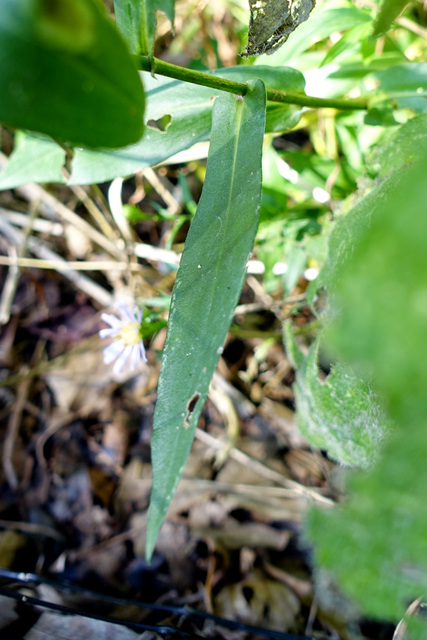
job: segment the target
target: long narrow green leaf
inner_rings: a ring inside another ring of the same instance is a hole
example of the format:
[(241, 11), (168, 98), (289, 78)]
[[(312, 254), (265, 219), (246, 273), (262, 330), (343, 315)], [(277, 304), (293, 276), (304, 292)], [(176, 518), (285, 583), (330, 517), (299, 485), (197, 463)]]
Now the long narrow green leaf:
[(124, 37), (131, 52), (136, 55), (152, 55), (156, 26), (156, 11), (163, 11), (173, 24), (174, 18), (174, 0), (114, 0), (114, 4), (116, 16), (116, 21), (118, 28)]
[(374, 28), (373, 36), (378, 36), (384, 34), (390, 27), (393, 21), (403, 10), (408, 4), (408, 0), (384, 0), (382, 4), (381, 10), (377, 18)]
[(207, 396), (209, 384), (219, 356), (244, 279), (246, 261), (252, 248), (257, 226), (261, 192), (261, 157), (265, 120), (265, 87), (259, 79), (248, 83), (248, 92), (244, 99), (225, 93), (216, 100), (213, 112), (211, 141), (205, 185), (194, 221), (190, 229), (173, 293), (168, 332), (160, 375), (152, 444), (153, 486), (150, 507), (146, 546), (147, 558), (151, 556), (159, 530), (181, 475), (189, 452), (200, 413)]

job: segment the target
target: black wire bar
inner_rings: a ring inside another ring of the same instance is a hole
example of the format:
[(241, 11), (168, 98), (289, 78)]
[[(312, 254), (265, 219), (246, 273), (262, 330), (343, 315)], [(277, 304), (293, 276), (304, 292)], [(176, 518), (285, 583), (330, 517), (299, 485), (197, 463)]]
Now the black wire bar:
[[(185, 606), (181, 607), (142, 602), (137, 600), (104, 595), (68, 582), (59, 582), (30, 573), (24, 572), (17, 572), (0, 568), (0, 578), (27, 584), (46, 584), (56, 589), (84, 595), (97, 600), (117, 605), (131, 605), (141, 609), (161, 612), (187, 618), (196, 618), (213, 622), (218, 626), (232, 630), (239, 630), (256, 636), (278, 640), (314, 640), (313, 637), (295, 635), (275, 630), (266, 629), (236, 621), (226, 619), (207, 612), (202, 611)], [(100, 620), (123, 626), (140, 631), (151, 631), (163, 636), (173, 635), (192, 640), (204, 640), (203, 636), (195, 635), (167, 625), (149, 625), (77, 610), (70, 607), (56, 604), (18, 593), (0, 586), (0, 594), (28, 604), (40, 606), (61, 612)]]

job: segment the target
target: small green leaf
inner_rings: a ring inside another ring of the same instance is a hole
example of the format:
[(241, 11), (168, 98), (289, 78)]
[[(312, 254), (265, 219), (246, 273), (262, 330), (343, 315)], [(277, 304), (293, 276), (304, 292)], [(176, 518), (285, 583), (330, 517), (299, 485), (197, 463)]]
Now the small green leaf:
[(261, 192), (261, 158), (265, 121), (265, 91), (263, 83), (258, 80), (249, 83), (247, 95), (242, 99), (225, 93), (215, 100), (211, 141), (205, 183), (201, 199), (187, 239), (173, 292), (168, 332), (160, 374), (152, 443), (153, 483), (146, 543), (147, 557), (151, 556), (159, 530), (184, 468), (200, 413), (208, 393), (208, 389), (243, 283), (247, 259), (252, 248), (257, 226)]
[(296, 380), (293, 388), (296, 401), (298, 427), (310, 444), (320, 449), (325, 449), (332, 458), (347, 466), (368, 467), (379, 453), (379, 447), (384, 437), (388, 421), (381, 409), (377, 398), (371, 386), (363, 380), (356, 377), (349, 367), (339, 363), (333, 366), (332, 371), (324, 381), (320, 380), (318, 363), (319, 339), (311, 346), (308, 356), (304, 356), (296, 345), (290, 322), (285, 327), (286, 348), (296, 370)]
[(61, 141), (93, 147), (121, 147), (136, 141), (142, 136), (143, 126), (144, 93), (134, 62), (114, 27), (96, 0), (0, 0), (0, 96), (0, 121), (10, 127), (40, 132)]
[(10, 189), (31, 182), (50, 182), (63, 183), (67, 181), (60, 168), (65, 164), (65, 151), (50, 139), (30, 134), (18, 132), (15, 136), (15, 147), (5, 168), (0, 173), (0, 189)]
[(173, 24), (174, 18), (174, 0), (114, 0), (114, 4), (116, 16), (116, 22), (119, 30), (125, 38), (131, 52), (136, 55), (145, 55), (152, 56), (156, 27), (156, 11), (163, 11)]

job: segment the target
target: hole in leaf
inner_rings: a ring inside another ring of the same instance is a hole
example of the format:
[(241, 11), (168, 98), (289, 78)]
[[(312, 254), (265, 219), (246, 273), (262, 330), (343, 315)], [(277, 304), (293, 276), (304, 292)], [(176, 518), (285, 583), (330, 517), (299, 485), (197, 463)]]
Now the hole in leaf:
[(151, 119), (147, 121), (147, 127), (165, 134), (172, 121), (172, 117), (170, 114), (166, 114), (158, 119)]
[(185, 427), (189, 427), (190, 426), (189, 422), (192, 414), (200, 397), (200, 393), (196, 392), (192, 397), (187, 404), (187, 413), (184, 421), (184, 425)]

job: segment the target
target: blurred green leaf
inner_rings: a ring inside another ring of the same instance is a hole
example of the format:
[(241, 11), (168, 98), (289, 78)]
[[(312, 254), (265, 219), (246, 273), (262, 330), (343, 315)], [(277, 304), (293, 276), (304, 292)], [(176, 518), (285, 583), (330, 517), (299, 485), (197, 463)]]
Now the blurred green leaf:
[[(407, 411), (419, 413), (424, 404), (424, 392), (427, 376), (424, 364), (424, 340), (421, 336), (425, 328), (425, 300), (427, 269), (425, 254), (427, 231), (427, 219), (425, 212), (427, 162), (424, 157), (412, 167), (405, 167), (395, 171), (356, 205), (355, 211), (348, 215), (354, 228), (355, 218), (371, 220), (367, 229), (364, 223), (358, 234), (352, 234), (356, 247), (344, 257), (340, 248), (342, 259), (340, 273), (331, 274), (334, 294), (339, 298), (345, 330), (337, 332), (335, 341), (346, 356), (371, 368), (393, 403), (403, 401)], [(377, 316), (377, 309), (381, 309), (380, 322)], [(344, 219), (341, 231), (346, 226)], [(402, 377), (406, 369), (408, 374)]]
[(427, 469), (425, 463), (427, 445), (425, 423), (411, 423), (401, 429), (388, 441), (376, 466), (366, 472), (353, 472), (348, 482), (348, 496), (345, 504), (329, 513), (314, 510), (308, 515), (309, 537), (314, 545), (316, 562), (321, 566), (332, 571), (339, 580), (339, 585), (362, 607), (365, 614), (377, 618), (397, 621), (403, 617), (408, 603), (427, 590), (427, 545), (425, 533), (427, 525), (427, 513), (425, 507), (425, 488), (427, 480)]
[(303, 355), (296, 344), (291, 325), (289, 321), (285, 326), (285, 343), (287, 352), (296, 370), (296, 379), (293, 387), (296, 401), (298, 427), (310, 444), (320, 449), (325, 449), (330, 456), (342, 464), (350, 466), (368, 467), (378, 455), (381, 443), (385, 434), (388, 421), (371, 386), (365, 381), (356, 377), (349, 367), (339, 363), (333, 365), (331, 373), (322, 381), (319, 376), (318, 356), (319, 346), (319, 338), (311, 347), (307, 356)]
[[(425, 391), (427, 384), (427, 349), (425, 337), (427, 310), (426, 294), (427, 268), (426, 258), (427, 230), (426, 202), (427, 198), (427, 155), (424, 148), (420, 159), (412, 165), (395, 170), (360, 201), (341, 223), (334, 252), (336, 257), (335, 277), (331, 272), (330, 288), (335, 308), (339, 310), (338, 320), (329, 331), (330, 341), (341, 354), (364, 374), (371, 373), (386, 402), (388, 411), (396, 425), (395, 432), (387, 443), (377, 465), (365, 474), (354, 474), (349, 485), (350, 496), (343, 507), (332, 513), (313, 512), (310, 517), (310, 536), (316, 543), (317, 560), (321, 565), (333, 570), (348, 593), (354, 597), (368, 615), (397, 620), (403, 617), (407, 604), (427, 589), (427, 513), (425, 506), (427, 439), (427, 404)], [(346, 220), (348, 238), (352, 238), (353, 248), (348, 252), (349, 242), (344, 240)], [(399, 157), (401, 149), (395, 146), (394, 151)], [(355, 236), (353, 231), (358, 225), (360, 229)]]
[(387, 98), (384, 99), (381, 95), (370, 101), (367, 113), (365, 115), (365, 124), (372, 126), (395, 126), (399, 123), (395, 120), (392, 101)]
[(344, 52), (348, 52), (355, 44), (359, 45), (363, 39), (367, 37), (371, 31), (371, 22), (361, 22), (363, 23), (357, 24), (343, 34), (341, 38), (329, 49), (320, 66), (328, 65)]
[(427, 146), (427, 113), (421, 113), (412, 118), (402, 125), (395, 129), (373, 149), (369, 159), (371, 165), (374, 170), (378, 171), (381, 177), (385, 177), (391, 172), (420, 160)]
[(375, 36), (381, 35), (388, 31), (393, 21), (403, 10), (408, 4), (408, 0), (383, 0), (380, 12), (375, 22), (373, 34)]
[(51, 182), (62, 183), (67, 182), (61, 170), (65, 162), (66, 151), (51, 140), (33, 134), (17, 133), (15, 137), (15, 147), (6, 166), (0, 173), (0, 189), (10, 189), (31, 182)]
[(393, 97), (400, 108), (410, 108), (417, 112), (421, 112), (427, 110), (427, 63), (406, 63), (404, 64), (395, 65), (388, 68), (371, 74), (365, 79), (364, 84), (366, 93), (381, 94), (385, 94)]
[(286, 264), (287, 268), (285, 274), (284, 272), (283, 280), (285, 287), (285, 294), (289, 295), (296, 285), (306, 266), (307, 262), (307, 253), (303, 244), (299, 242), (290, 242), (287, 247), (286, 258)]
[[(85, 184), (101, 182), (120, 176), (127, 176), (144, 168), (164, 161), (175, 154), (209, 138), (211, 125), (213, 98), (223, 92), (159, 76), (154, 78), (148, 73), (143, 73), (147, 99), (146, 121), (157, 120), (168, 114), (173, 118), (165, 132), (148, 127), (141, 141), (135, 145), (118, 151), (93, 151), (76, 149), (72, 167), (71, 184)], [(285, 67), (276, 69), (268, 67), (248, 67), (240, 66), (217, 70), (216, 75), (237, 81), (246, 82), (251, 79), (261, 78), (267, 87), (300, 92), (304, 92), (304, 78), (299, 71)], [(286, 105), (280, 111), (279, 117), (283, 127), (292, 127), (298, 122), (301, 112), (300, 108), (292, 105)]]
[(163, 11), (173, 24), (174, 20), (174, 0), (114, 0), (117, 27), (122, 34), (132, 54), (152, 56), (153, 50), (156, 27), (156, 11)]
[(0, 121), (7, 126), (39, 132), (65, 142), (92, 147), (122, 147), (141, 138), (143, 128), (144, 93), (137, 71), (124, 43), (96, 0), (27, 0), (23, 3), (12, 0), (0, 0), (0, 96)]
[(375, 214), (378, 204), (386, 196), (389, 184), (379, 181), (373, 185), (371, 180), (365, 184), (365, 193), (358, 193), (360, 199), (351, 207), (355, 197), (350, 197), (346, 208), (337, 219), (329, 241), (328, 257), (318, 276), (309, 286), (307, 293), (307, 300), (312, 306), (317, 292), (325, 286), (329, 293), (333, 295), (339, 282), (340, 276), (345, 265), (354, 252), (354, 248), (364, 230), (371, 225), (371, 216)]
[(152, 444), (153, 484), (146, 543), (147, 557), (151, 557), (159, 529), (183, 471), (200, 413), (207, 395), (209, 386), (243, 283), (247, 258), (252, 248), (257, 226), (261, 192), (261, 158), (265, 121), (265, 91), (262, 83), (258, 80), (249, 82), (248, 91), (244, 99), (225, 93), (215, 100), (211, 142), (205, 184), (199, 205), (187, 239), (173, 292), (169, 326), (160, 375)]

